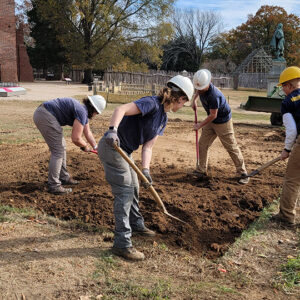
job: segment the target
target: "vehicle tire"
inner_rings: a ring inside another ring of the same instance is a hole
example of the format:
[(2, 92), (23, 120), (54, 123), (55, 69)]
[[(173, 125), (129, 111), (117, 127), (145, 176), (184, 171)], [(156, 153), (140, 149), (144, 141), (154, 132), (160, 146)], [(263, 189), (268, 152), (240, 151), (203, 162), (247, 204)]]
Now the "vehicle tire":
[(271, 112), (270, 120), (271, 124), (275, 126), (282, 126), (283, 124), (282, 117), (281, 113), (277, 113), (273, 112), (272, 114)]

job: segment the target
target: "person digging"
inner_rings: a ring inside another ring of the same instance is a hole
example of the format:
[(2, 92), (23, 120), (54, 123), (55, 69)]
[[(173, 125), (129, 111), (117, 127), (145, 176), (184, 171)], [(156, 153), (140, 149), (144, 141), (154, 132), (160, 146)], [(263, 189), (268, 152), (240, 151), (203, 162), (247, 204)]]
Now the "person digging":
[(300, 192), (300, 68), (292, 65), (281, 72), (278, 86), (281, 86), (286, 96), (281, 105), (281, 111), (285, 128), (285, 146), (281, 154), (281, 159), (284, 160), (288, 159), (288, 160), (279, 207), (279, 213), (272, 216), (270, 220), (276, 222), (293, 227), (296, 225), (296, 211), (297, 201), (299, 200)]
[(114, 240), (112, 249), (112, 253), (129, 260), (144, 260), (144, 254), (133, 247), (131, 239), (132, 234), (139, 234), (149, 236), (154, 236), (155, 232), (147, 228), (144, 223), (144, 220), (139, 210), (139, 184), (137, 175), (116, 149), (114, 145), (117, 144), (128, 156), (132, 160), (132, 152), (136, 150), (142, 145), (141, 164), (142, 162), (142, 172), (152, 185), (152, 179), (150, 173), (150, 165), (152, 154), (152, 149), (156, 141), (163, 133), (168, 121), (167, 112), (173, 111), (174, 112), (178, 111), (187, 101), (191, 100), (194, 90), (192, 82), (189, 78), (178, 75), (169, 80), (166, 87), (161, 90), (157, 96), (152, 96), (144, 97), (136, 101), (122, 105), (116, 108), (111, 118), (109, 128), (98, 144), (98, 156), (104, 167), (106, 178), (111, 187), (114, 198), (114, 209), (115, 225)]
[[(88, 142), (93, 149), (97, 149), (97, 145), (93, 135), (90, 129), (89, 122), (95, 115), (102, 113), (106, 106), (106, 101), (102, 96), (94, 95), (83, 99), (83, 104), (72, 98), (58, 98), (42, 103), (35, 111), (33, 117), (34, 122), (44, 138), (50, 150), (50, 157), (48, 177), (48, 192), (54, 194), (60, 195), (72, 192), (72, 188), (66, 188), (62, 185), (75, 185), (79, 183), (71, 177), (67, 170), (66, 161), (66, 143), (63, 134), (62, 126), (68, 125), (72, 127), (72, 135), (71, 133), (72, 142), (86, 152), (91, 151)], [(88, 143), (81, 137), (83, 133)]]
[(195, 92), (192, 102), (192, 107), (196, 112), (197, 108), (197, 98), (199, 97), (203, 107), (207, 113), (207, 117), (201, 122), (194, 124), (194, 130), (202, 129), (201, 135), (199, 139), (199, 162), (194, 173), (201, 179), (207, 178), (208, 152), (210, 147), (216, 138), (218, 136), (222, 144), (229, 154), (235, 165), (239, 183), (243, 184), (247, 184), (249, 180), (245, 166), (243, 156), (237, 144), (234, 133), (233, 124), (231, 116), (231, 109), (222, 92), (211, 83), (211, 72), (206, 69), (201, 69), (194, 74), (193, 81)]

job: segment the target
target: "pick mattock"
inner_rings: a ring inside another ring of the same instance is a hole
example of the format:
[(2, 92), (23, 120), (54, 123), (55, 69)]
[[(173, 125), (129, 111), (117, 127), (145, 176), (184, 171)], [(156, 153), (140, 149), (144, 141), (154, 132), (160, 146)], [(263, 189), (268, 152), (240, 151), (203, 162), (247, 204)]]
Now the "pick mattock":
[(147, 179), (144, 175), (131, 159), (127, 156), (121, 148), (115, 144), (114, 145), (115, 148), (119, 153), (128, 163), (134, 170), (143, 182), (148, 183), (149, 187), (148, 187), (155, 200), (159, 206), (160, 206), (163, 211), (163, 213), (172, 218), (176, 220), (186, 224), (187, 223), (178, 218), (170, 214), (166, 209), (163, 203), (158, 194), (152, 185), (151, 186), (149, 182)]
[[(196, 135), (196, 158), (197, 156), (196, 169), (200, 168), (199, 167), (199, 147), (198, 134), (198, 130), (195, 131)], [(198, 121), (197, 120), (197, 108), (196, 106), (194, 110), (195, 114), (195, 123), (196, 125)]]
[(267, 168), (280, 160), (281, 160), (281, 157), (278, 157), (274, 159), (261, 166), (261, 167), (251, 172), (247, 177), (252, 177), (256, 175), (261, 171)]

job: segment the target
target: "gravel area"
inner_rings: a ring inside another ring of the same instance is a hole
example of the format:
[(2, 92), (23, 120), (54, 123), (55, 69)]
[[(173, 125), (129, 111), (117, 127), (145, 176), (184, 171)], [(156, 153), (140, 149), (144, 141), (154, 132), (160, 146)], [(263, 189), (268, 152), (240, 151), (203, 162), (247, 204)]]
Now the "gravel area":
[(0, 100), (20, 100), (41, 101), (50, 100), (59, 97), (67, 97), (82, 96), (91, 95), (93, 91), (88, 91), (88, 87), (86, 84), (82, 84), (74, 83), (68, 84), (64, 81), (37, 81), (33, 82), (20, 82), (18, 85), (26, 89), (26, 94), (17, 96), (1, 97), (0, 96)]

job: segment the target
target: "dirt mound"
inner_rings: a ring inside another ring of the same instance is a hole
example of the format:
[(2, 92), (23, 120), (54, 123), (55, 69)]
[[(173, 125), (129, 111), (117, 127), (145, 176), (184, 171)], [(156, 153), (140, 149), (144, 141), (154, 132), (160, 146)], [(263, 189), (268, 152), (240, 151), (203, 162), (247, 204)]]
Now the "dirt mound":
[[(185, 141), (193, 140), (195, 134), (190, 131), (191, 124), (187, 122), (170, 122), (165, 145), (161, 139), (157, 145), (158, 151), (154, 155), (151, 170), (152, 176), (155, 182), (154, 186), (169, 212), (188, 223), (182, 224), (166, 216), (160, 211), (151, 194), (141, 187), (140, 194), (140, 206), (147, 225), (158, 232), (157, 240), (165, 243), (170, 247), (181, 247), (210, 258), (222, 255), (247, 226), (257, 218), (264, 207), (278, 197), (284, 171), (280, 163), (266, 170), (263, 174), (253, 178), (247, 186), (238, 184), (232, 172), (232, 161), (223, 153), (223, 149), (217, 142), (211, 156), (215, 157), (212, 166), (209, 179), (202, 181), (188, 174), (187, 169), (187, 161), (191, 161), (190, 166), (194, 164), (194, 148), (190, 146), (187, 158), (179, 154), (188, 150)], [(47, 168), (49, 153), (44, 143), (37, 143), (18, 146), (0, 145), (2, 170), (0, 176), (0, 200), (2, 204), (7, 204), (18, 207), (26, 207), (31, 206), (53, 216), (66, 220), (77, 219), (113, 230), (114, 223), (113, 212), (113, 201), (110, 187), (105, 180), (103, 168), (97, 156), (80, 152), (77, 148), (68, 145), (68, 162), (69, 170), (76, 180), (80, 180), (80, 184), (74, 188), (73, 193), (62, 196), (56, 196), (46, 193)], [(274, 137), (270, 144), (265, 139), (263, 127), (254, 129), (247, 126), (238, 126), (237, 134), (246, 161), (250, 170), (257, 167), (269, 157), (275, 157), (274, 150), (282, 147), (282, 131), (272, 129), (272, 136), (278, 136), (278, 142)], [(178, 138), (178, 127), (182, 130), (181, 135), (182, 143), (174, 142), (174, 137)], [(167, 146), (168, 150), (166, 157), (161, 157)], [(168, 138), (173, 139), (173, 144), (168, 142)]]

